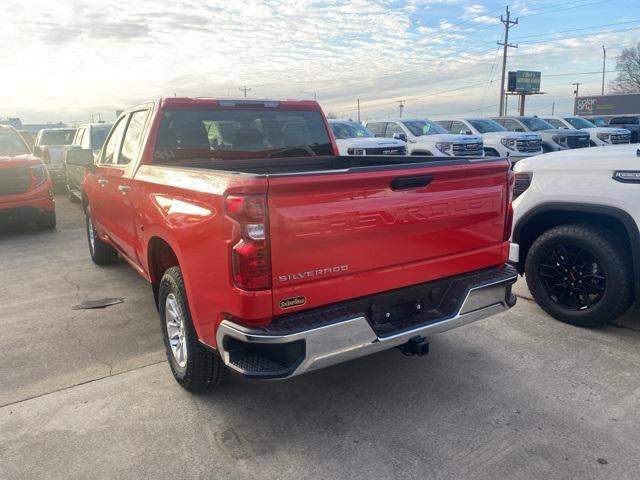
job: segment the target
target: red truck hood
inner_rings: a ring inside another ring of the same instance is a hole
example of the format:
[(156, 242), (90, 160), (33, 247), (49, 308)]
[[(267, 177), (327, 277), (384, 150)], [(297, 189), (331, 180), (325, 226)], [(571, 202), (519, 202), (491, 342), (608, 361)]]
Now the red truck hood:
[(10, 155), (0, 154), (0, 168), (10, 168), (22, 166), (26, 166), (37, 165), (42, 163), (40, 159), (36, 157), (31, 154), (25, 154), (12, 156)]

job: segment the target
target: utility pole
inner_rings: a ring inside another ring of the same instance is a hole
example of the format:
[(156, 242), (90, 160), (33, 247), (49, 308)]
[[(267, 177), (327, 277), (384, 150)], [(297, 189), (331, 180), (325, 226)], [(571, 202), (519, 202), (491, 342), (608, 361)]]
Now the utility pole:
[(500, 21), (505, 25), (504, 36), (504, 42), (497, 42), (497, 44), (503, 46), (503, 52), (502, 71), (500, 95), (500, 107), (499, 116), (504, 116), (505, 112), (505, 81), (507, 57), (507, 52), (509, 47), (516, 48), (519, 46), (509, 43), (509, 31), (511, 27), (518, 24), (518, 19), (512, 20), (511, 21), (509, 7), (506, 5), (506, 18), (501, 15)]
[(244, 98), (248, 97), (247, 96), (247, 93), (252, 90), (252, 89), (248, 87), (246, 85), (243, 87), (241, 87), (238, 89), (244, 93)]
[(360, 124), (361, 120), (360, 102), (359, 98), (358, 97), (357, 102), (357, 113), (358, 121)]
[(579, 95), (579, 86), (583, 83), (579, 82), (575, 82), (577, 83), (572, 83), (572, 85), (576, 87), (574, 91), (574, 92), (576, 99)]
[(553, 102), (552, 105), (552, 110), (551, 115), (554, 116), (555, 114), (555, 102)]
[(397, 102), (399, 105), (399, 118), (402, 118), (402, 115), (406, 100), (401, 100)]
[(601, 95), (605, 95), (605, 79), (606, 59), (606, 49), (604, 45), (602, 46), (603, 54), (603, 60), (602, 79), (602, 86)]

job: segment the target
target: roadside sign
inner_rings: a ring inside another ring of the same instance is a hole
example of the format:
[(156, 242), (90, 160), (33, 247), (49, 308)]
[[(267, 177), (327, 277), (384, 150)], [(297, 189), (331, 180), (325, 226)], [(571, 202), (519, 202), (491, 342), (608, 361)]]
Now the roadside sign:
[(525, 93), (536, 93), (540, 91), (541, 77), (541, 72), (535, 71), (518, 71), (508, 73), (508, 92)]
[(574, 115), (627, 115), (640, 114), (640, 92), (633, 94), (623, 94), (590, 96), (576, 97), (574, 104)]

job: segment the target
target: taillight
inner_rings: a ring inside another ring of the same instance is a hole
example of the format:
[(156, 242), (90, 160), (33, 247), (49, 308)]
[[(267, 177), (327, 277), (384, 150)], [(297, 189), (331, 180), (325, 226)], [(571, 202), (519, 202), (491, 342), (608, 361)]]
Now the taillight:
[(49, 164), (50, 162), (50, 157), (49, 150), (47, 149), (43, 149), (41, 158), (42, 160), (45, 164)]
[(504, 228), (503, 235), (503, 241), (508, 241), (511, 236), (511, 232), (513, 221), (513, 208), (512, 203), (514, 192), (515, 176), (513, 171), (509, 170), (507, 174), (507, 194), (506, 215)]
[(515, 174), (515, 183), (513, 193), (513, 199), (515, 199), (527, 190), (531, 184), (533, 176), (533, 173), (529, 172), (519, 172)]
[(247, 290), (256, 290), (269, 289), (271, 285), (271, 273), (270, 254), (267, 239), (267, 211), (265, 195), (228, 195), (225, 204), (227, 214), (239, 223), (241, 239), (233, 247), (231, 252), (234, 283), (240, 288)]
[(44, 165), (36, 165), (30, 167), (30, 171), (31, 177), (33, 181), (34, 187), (40, 186), (46, 181), (47, 175)]

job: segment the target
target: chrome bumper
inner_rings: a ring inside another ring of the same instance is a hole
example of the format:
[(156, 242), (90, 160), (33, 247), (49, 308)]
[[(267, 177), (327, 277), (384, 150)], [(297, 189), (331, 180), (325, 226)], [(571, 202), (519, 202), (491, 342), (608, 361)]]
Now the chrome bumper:
[[(455, 315), (388, 336), (378, 336), (374, 331), (368, 319), (362, 314), (333, 323), (292, 333), (282, 334), (249, 329), (227, 320), (220, 323), (217, 333), (218, 350), (225, 364), (230, 368), (248, 377), (257, 378), (287, 378), (405, 344), (414, 337), (427, 337), (471, 323), (505, 311), (515, 304), (515, 297), (511, 292), (511, 285), (516, 281), (517, 275), (514, 269), (510, 269), (508, 274), (498, 281), (469, 288)], [(271, 365), (269, 360), (254, 355), (249, 358), (234, 359), (234, 348), (237, 353), (238, 344), (241, 348), (250, 348), (255, 345), (272, 352), (279, 347), (294, 346), (299, 356), (296, 361), (279, 370)]]

